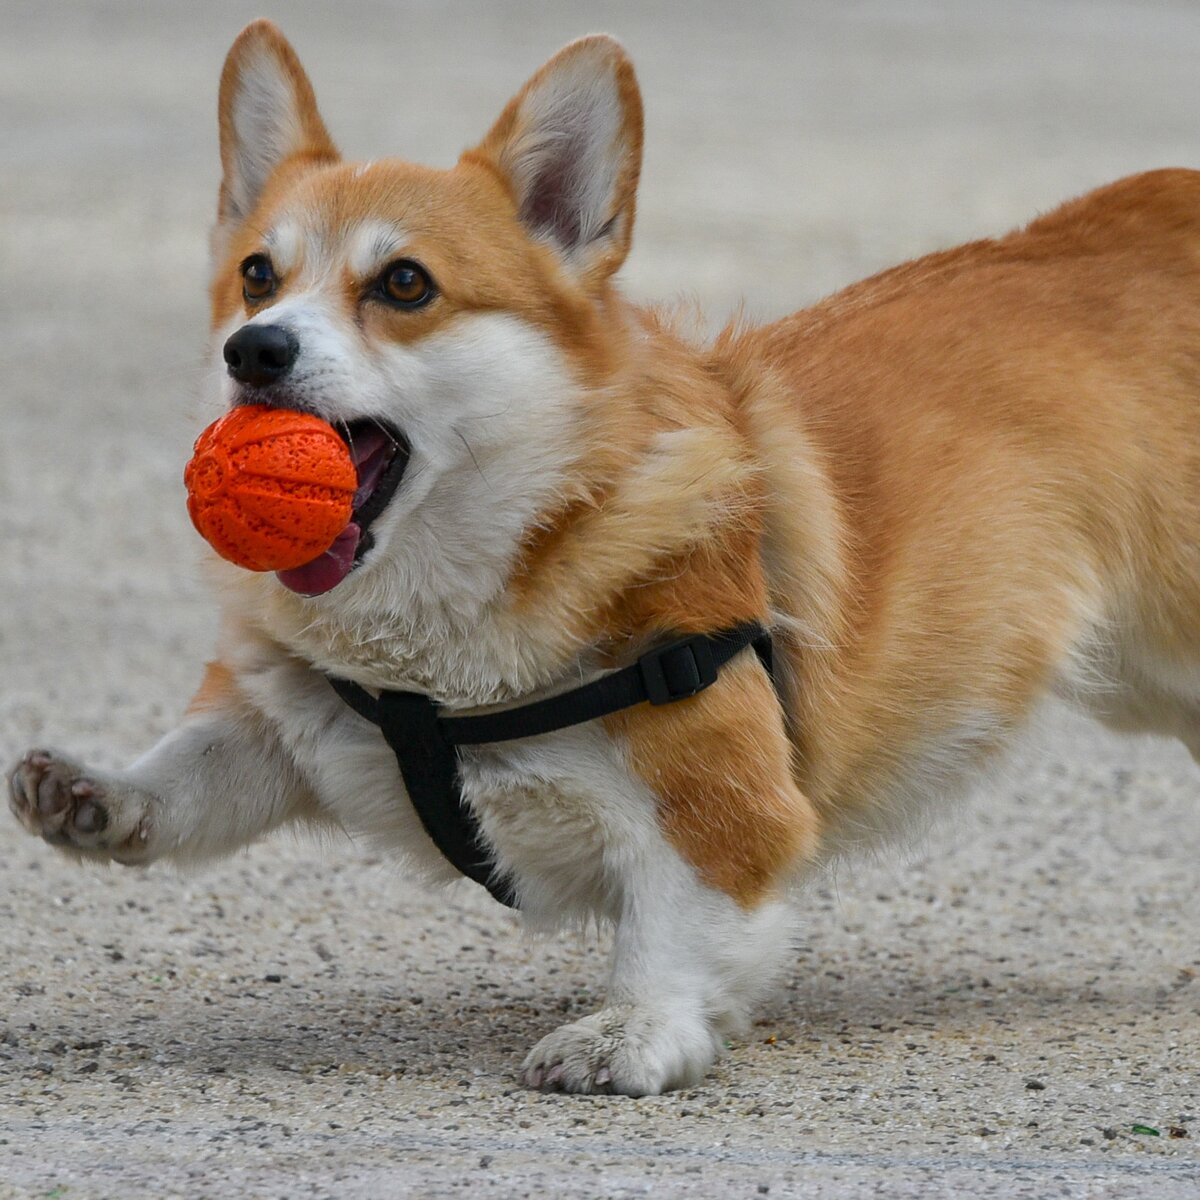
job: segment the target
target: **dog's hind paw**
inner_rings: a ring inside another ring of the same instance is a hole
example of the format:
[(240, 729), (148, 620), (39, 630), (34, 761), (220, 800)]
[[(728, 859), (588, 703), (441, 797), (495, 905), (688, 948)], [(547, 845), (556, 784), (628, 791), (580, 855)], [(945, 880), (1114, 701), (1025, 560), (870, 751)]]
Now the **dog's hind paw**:
[(148, 837), (147, 822), (148, 806), (141, 796), (119, 797), (69, 759), (49, 750), (30, 750), (9, 773), (9, 806), (19, 821), (30, 832), (63, 849), (77, 850), (133, 864), (144, 858)]
[(664, 1011), (627, 1006), (611, 1006), (558, 1029), (542, 1039), (526, 1057), (522, 1070), (522, 1081), (531, 1088), (576, 1093), (614, 1093), (632, 1096), (652, 1095), (698, 1082), (716, 1057), (719, 1041), (705, 1023), (692, 1017), (668, 1016)]

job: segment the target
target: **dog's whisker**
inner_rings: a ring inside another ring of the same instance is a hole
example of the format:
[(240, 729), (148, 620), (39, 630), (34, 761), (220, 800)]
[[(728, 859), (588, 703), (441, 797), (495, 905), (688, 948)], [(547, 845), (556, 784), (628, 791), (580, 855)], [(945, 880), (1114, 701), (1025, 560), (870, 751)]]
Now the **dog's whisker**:
[(490, 489), (494, 490), (491, 483), (483, 471), (473, 450), (465, 436), (460, 430), (456, 429), (455, 433), (466, 449), (480, 477)]

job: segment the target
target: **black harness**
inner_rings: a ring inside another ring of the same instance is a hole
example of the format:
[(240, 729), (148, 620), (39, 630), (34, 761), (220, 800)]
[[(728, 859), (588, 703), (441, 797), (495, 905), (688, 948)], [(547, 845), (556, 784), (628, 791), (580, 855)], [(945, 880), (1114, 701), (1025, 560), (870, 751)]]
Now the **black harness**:
[(347, 679), (328, 677), (335, 691), (357, 713), (379, 727), (397, 759), (409, 796), (425, 829), (444, 857), (461, 873), (483, 886), (501, 903), (515, 908), (515, 896), (508, 880), (496, 877), (494, 860), (462, 792), (459, 776), (457, 747), (515, 740), (566, 728), (646, 702), (659, 706), (692, 697), (715, 682), (721, 667), (750, 645), (770, 675), (773, 667), (771, 635), (758, 623), (747, 623), (713, 634), (679, 638), (643, 654), (636, 662), (572, 690), (516, 708), (473, 716), (443, 716), (429, 696), (414, 692), (382, 691), (377, 698)]

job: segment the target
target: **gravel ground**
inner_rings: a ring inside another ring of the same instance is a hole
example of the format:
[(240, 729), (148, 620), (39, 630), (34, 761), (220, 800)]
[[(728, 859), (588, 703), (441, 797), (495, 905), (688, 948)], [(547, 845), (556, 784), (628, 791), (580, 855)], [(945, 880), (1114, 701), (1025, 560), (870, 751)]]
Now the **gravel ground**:
[[(525, 938), (509, 915), (465, 885), (433, 897), (348, 841), (273, 840), (202, 874), (82, 870), (0, 821), (0, 1197), (26, 1197), (854, 1196), (1193, 1197), (1200, 1195), (1200, 947), (1192, 901), (1200, 878), (1200, 775), (1176, 745), (1118, 741), (1055, 711), (1006, 774), (925, 842), (819, 880), (801, 899), (804, 932), (786, 988), (701, 1088), (647, 1100), (542, 1096), (517, 1089), (513, 1068), (538, 1035), (594, 1006), (604, 971), (602, 943)], [(625, 39), (641, 69), (649, 120), (646, 179), (628, 288), (640, 297), (692, 294), (718, 318), (745, 298), (752, 314), (769, 317), (910, 254), (1005, 228), (1097, 183), (1149, 166), (1200, 164), (1200, 12), (1194, 3), (1099, 0), (1026, 4), (763, 3), (744, 8), (703, 0), (678, 8), (637, 3), (414, 3), (268, 4), (310, 67), (330, 125), (351, 154), (397, 153), (442, 164), (480, 134), (522, 78), (568, 37), (602, 27)], [(225, 46), (258, 8), (228, 1), (0, 3), (0, 761), (43, 741), (119, 766), (170, 727), (198, 679), (214, 628), (182, 502), (181, 466), (202, 423), (205, 238), (216, 186), (215, 88)]]

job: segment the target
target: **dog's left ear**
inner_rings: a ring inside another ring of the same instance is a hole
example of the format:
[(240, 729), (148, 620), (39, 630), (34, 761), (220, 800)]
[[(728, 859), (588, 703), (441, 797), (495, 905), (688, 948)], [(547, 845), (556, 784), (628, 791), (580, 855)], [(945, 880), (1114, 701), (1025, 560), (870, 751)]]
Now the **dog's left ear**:
[(613, 273), (624, 261), (631, 243), (642, 148), (643, 126), (641, 98), (631, 62), (619, 42), (605, 35), (594, 35), (572, 42), (544, 65), (512, 100), (481, 144), (463, 158), (483, 161), (497, 171), (510, 187), (521, 220), (531, 235), (554, 246), (569, 270), (585, 280), (599, 280)]

